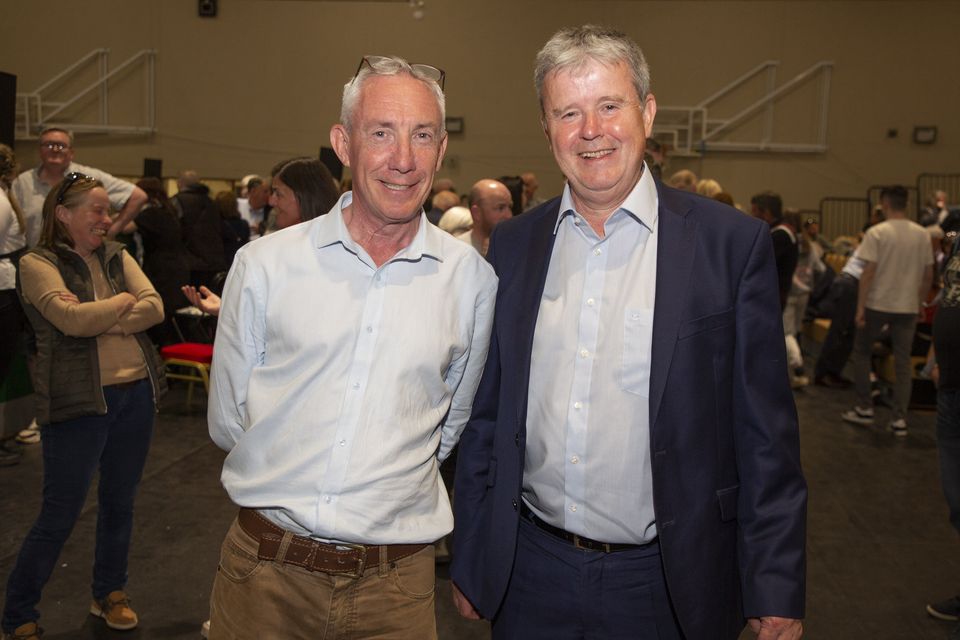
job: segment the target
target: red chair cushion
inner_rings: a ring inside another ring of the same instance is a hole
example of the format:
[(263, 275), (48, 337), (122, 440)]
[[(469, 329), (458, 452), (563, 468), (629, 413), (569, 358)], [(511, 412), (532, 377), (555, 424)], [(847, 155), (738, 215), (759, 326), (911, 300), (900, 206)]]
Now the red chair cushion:
[(161, 357), (165, 359), (175, 358), (179, 359), (208, 364), (212, 362), (213, 348), (213, 344), (191, 343), (179, 343), (162, 347), (160, 351)]

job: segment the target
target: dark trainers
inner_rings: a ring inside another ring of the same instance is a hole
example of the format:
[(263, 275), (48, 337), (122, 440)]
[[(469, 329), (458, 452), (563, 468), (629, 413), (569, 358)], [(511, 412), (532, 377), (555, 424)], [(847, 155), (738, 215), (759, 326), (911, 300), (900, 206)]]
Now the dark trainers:
[(949, 621), (956, 621), (960, 620), (960, 596), (955, 596), (946, 600), (936, 603), (927, 605), (926, 610), (929, 615), (937, 619)]
[(43, 630), (38, 626), (36, 622), (28, 622), (18, 627), (12, 632), (3, 634), (3, 640), (40, 640), (43, 633)]
[(865, 426), (872, 426), (874, 422), (874, 412), (872, 408), (864, 409), (856, 405), (854, 408), (843, 413), (842, 418), (844, 421)]
[(127, 630), (135, 628), (138, 623), (138, 616), (130, 607), (130, 601), (122, 590), (112, 591), (105, 599), (91, 603), (90, 614), (103, 618), (109, 628), (117, 630)]

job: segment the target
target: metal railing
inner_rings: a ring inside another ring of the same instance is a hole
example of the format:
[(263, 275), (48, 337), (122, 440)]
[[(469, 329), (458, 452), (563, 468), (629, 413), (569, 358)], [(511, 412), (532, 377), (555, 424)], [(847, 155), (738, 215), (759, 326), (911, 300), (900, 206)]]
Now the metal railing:
[(849, 236), (855, 238), (869, 220), (870, 208), (870, 201), (866, 198), (826, 197), (820, 200), (820, 233), (831, 241), (841, 236)]
[[(919, 219), (922, 206), (918, 194), (918, 188), (910, 186), (905, 186), (908, 194), (907, 212), (913, 212), (915, 221)], [(880, 193), (887, 185), (875, 185), (868, 188), (867, 193), (867, 199), (869, 203), (870, 211), (880, 204)]]
[[(659, 106), (653, 133), (658, 140), (670, 144), (672, 155), (687, 156), (701, 155), (710, 151), (809, 153), (824, 153), (827, 149), (827, 126), (833, 61), (819, 61), (781, 86), (776, 87), (776, 70), (781, 62), (769, 59), (747, 72), (693, 106)], [(803, 85), (819, 78), (816, 129), (813, 142), (774, 142), (774, 110), (776, 102)], [(710, 113), (718, 101), (729, 96), (760, 75), (764, 75), (765, 89), (764, 95), (731, 116), (725, 118), (711, 117)], [(725, 135), (760, 114), (762, 118), (760, 140), (746, 142), (723, 140)]]
[[(101, 48), (92, 51), (73, 63), (31, 92), (18, 93), (16, 97), (16, 127), (15, 134), (17, 139), (33, 139), (44, 129), (51, 126), (60, 126), (78, 132), (134, 134), (141, 135), (156, 132), (155, 67), (156, 50), (141, 50), (111, 70), (108, 66), (109, 49)], [(110, 120), (110, 81), (135, 69), (138, 65), (142, 66), (144, 85), (144, 108), (142, 124), (112, 124)], [(98, 103), (97, 122), (71, 121), (72, 108), (88, 100), (94, 95)], [(57, 99), (67, 81), (75, 78), (95, 66), (97, 80), (62, 99)]]

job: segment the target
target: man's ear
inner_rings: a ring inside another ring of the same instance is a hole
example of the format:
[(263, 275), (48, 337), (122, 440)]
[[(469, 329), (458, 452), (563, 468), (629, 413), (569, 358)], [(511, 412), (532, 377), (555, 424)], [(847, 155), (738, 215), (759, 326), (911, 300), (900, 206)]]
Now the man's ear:
[(448, 139), (448, 135), (446, 131), (444, 131), (440, 146), (438, 157), (435, 169), (436, 172), (440, 170), (447, 146)]
[(346, 127), (339, 123), (332, 126), (330, 132), (330, 138), (331, 144), (338, 158), (343, 165), (348, 167), (350, 166), (349, 151), (349, 133)]

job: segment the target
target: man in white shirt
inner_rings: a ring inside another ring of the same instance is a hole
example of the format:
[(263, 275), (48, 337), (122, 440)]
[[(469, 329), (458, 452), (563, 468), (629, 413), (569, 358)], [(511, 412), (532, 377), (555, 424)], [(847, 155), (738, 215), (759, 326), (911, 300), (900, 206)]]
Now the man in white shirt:
[(886, 220), (868, 229), (857, 252), (864, 265), (858, 288), (856, 320), (857, 330), (853, 353), (854, 379), (858, 400), (854, 408), (841, 415), (845, 421), (866, 426), (874, 424), (874, 414), (871, 396), (870, 371), (872, 345), (885, 325), (889, 325), (893, 351), (896, 381), (893, 386), (892, 418), (888, 426), (895, 436), (907, 436), (906, 412), (909, 406), (912, 387), (912, 370), (910, 358), (916, 322), (933, 280), (933, 255), (929, 234), (918, 224), (907, 218), (908, 191), (900, 185), (881, 190), (880, 202)]
[(23, 172), (12, 183), (11, 190), (22, 208), (27, 224), (27, 246), (34, 247), (39, 239), (42, 218), (43, 202), (50, 190), (60, 182), (67, 173), (78, 172), (92, 177), (103, 183), (114, 209), (119, 212), (108, 236), (113, 237), (129, 222), (133, 220), (147, 200), (147, 196), (139, 187), (97, 169), (74, 163), (73, 133), (64, 129), (52, 127), (41, 132), (39, 142), (40, 166)]
[(340, 160), (352, 169), (354, 190), (343, 195), (329, 214), (246, 245), (238, 252), (224, 291), (213, 364), (209, 420), (212, 439), (227, 452), (222, 483), (241, 511), (225, 539), (211, 601), (210, 638), (317, 638), (332, 627), (347, 637), (435, 639), (433, 542), (452, 531), (452, 513), (438, 470), (466, 423), (487, 353), (497, 284), (492, 268), (474, 251), (427, 222), (422, 207), (446, 147), (441, 70), (395, 58), (367, 57), (344, 90), (341, 123), (333, 126), (330, 140)]
[(469, 195), (470, 213), (473, 220), (473, 226), (468, 230), (456, 235), (457, 238), (469, 243), (482, 255), (486, 256), (488, 248), (490, 235), (497, 224), (512, 217), (513, 200), (509, 190), (503, 183), (492, 179), (483, 179), (474, 184)]

